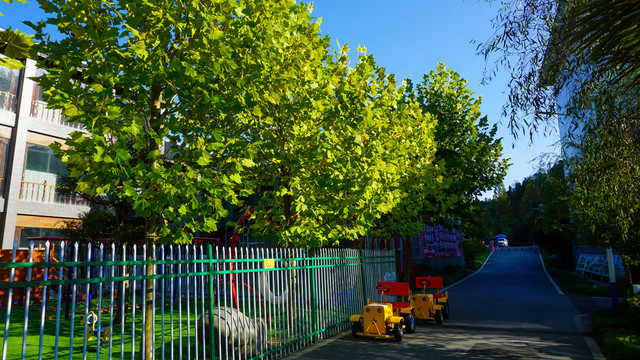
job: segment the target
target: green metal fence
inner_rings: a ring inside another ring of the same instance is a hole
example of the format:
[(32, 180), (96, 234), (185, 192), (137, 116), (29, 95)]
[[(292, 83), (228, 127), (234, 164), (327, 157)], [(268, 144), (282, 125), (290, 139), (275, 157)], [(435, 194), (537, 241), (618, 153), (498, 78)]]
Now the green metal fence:
[(150, 349), (146, 358), (161, 359), (209, 359), (213, 358), (244, 359), (281, 358), (320, 340), (337, 334), (350, 327), (348, 316), (360, 312), (367, 298), (375, 295), (375, 285), (378, 280), (395, 280), (395, 256), (392, 252), (348, 249), (281, 249), (249, 248), (233, 249), (210, 246), (147, 246), (84, 245), (61, 243), (44, 243), (44, 251), (37, 251), (33, 243), (22, 255), (27, 261), (15, 261), (21, 251), (14, 249), (12, 263), (0, 263), (0, 314), (5, 320), (2, 337), (2, 359), (145, 359), (145, 349)]

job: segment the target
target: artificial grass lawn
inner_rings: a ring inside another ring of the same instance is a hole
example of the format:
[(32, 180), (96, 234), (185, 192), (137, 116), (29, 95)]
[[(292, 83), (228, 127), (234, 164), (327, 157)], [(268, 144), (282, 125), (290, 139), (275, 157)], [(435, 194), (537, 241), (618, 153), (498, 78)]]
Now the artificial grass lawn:
[[(173, 319), (174, 327), (171, 334), (171, 325), (170, 305), (165, 305), (164, 346), (162, 336), (163, 335), (161, 305), (156, 305), (155, 338), (156, 359), (185, 358), (195, 359), (196, 345), (199, 358), (211, 358), (209, 344), (207, 343), (207, 357), (202, 355), (202, 344), (196, 340), (196, 323), (198, 327), (198, 338), (201, 338), (202, 325), (197, 321), (202, 315), (202, 305), (198, 304), (198, 319), (194, 316), (193, 301), (190, 305), (190, 315), (188, 323), (186, 305), (183, 301), (182, 308), (182, 326), (178, 326), (178, 303), (173, 304)], [(303, 328), (310, 328), (310, 324), (300, 325), (311, 316), (311, 309), (303, 306), (297, 309), (297, 326), (290, 323), (287, 310), (279, 305), (272, 309), (269, 305), (270, 322), (267, 326), (268, 342), (270, 346), (278, 347), (294, 340), (295, 334), (290, 334), (286, 326), (294, 326), (298, 336), (303, 335)], [(138, 306), (135, 311), (135, 338), (132, 334), (132, 312), (130, 308), (126, 316), (123, 337), (121, 333), (121, 326), (114, 324), (112, 341), (112, 358), (127, 358), (132, 358), (132, 350), (136, 353), (136, 358), (140, 357), (140, 342), (143, 336), (142, 319), (142, 309)], [(21, 306), (11, 308), (11, 318), (8, 334), (7, 359), (20, 359), (22, 354), (25, 307)], [(39, 305), (31, 305), (29, 311), (27, 333), (25, 344), (25, 359), (34, 360), (39, 357), (41, 312)], [(42, 349), (43, 359), (54, 359), (56, 352), (56, 310), (47, 309), (43, 330)], [(84, 303), (76, 305), (73, 335), (73, 359), (83, 359), (85, 351), (85, 314)], [(60, 327), (58, 341), (58, 359), (69, 359), (71, 340), (71, 318), (64, 319), (64, 303), (61, 310)], [(347, 317), (352, 313), (343, 306), (322, 306), (324, 322), (319, 325), (327, 331), (330, 337), (337, 320)], [(86, 358), (90, 360), (98, 359), (98, 338), (89, 326), (87, 330)], [(100, 339), (100, 359), (109, 358), (109, 339)], [(109, 328), (110, 312), (102, 311), (101, 328)], [(251, 304), (247, 304), (246, 316), (253, 317)], [(0, 309), (0, 318), (6, 319), (6, 309)], [(171, 354), (172, 346), (170, 335), (173, 334), (173, 358)], [(57, 304), (55, 299), (49, 304)], [(115, 308), (112, 315), (116, 316)]]
[[(61, 313), (57, 355), (59, 359), (68, 359), (71, 346), (73, 344), (73, 358), (82, 359), (86, 348), (86, 359), (96, 359), (98, 352), (98, 340), (96, 334), (87, 327), (87, 341), (85, 342), (84, 306), (78, 306), (73, 321), (73, 343), (71, 339), (71, 315), (68, 320), (64, 318), (64, 307)], [(142, 310), (138, 308), (135, 315), (135, 343), (132, 334), (131, 310), (128, 313), (125, 322), (124, 336), (121, 335), (121, 325), (114, 325), (112, 343), (113, 356), (119, 358), (122, 350), (125, 358), (130, 358), (133, 349), (137, 354), (140, 350), (140, 341), (143, 332), (142, 325)], [(190, 352), (193, 356), (196, 346), (195, 329), (197, 321), (192, 313), (188, 324), (186, 310), (183, 305), (182, 318), (182, 326), (177, 326), (177, 305), (174, 310), (173, 349), (176, 355), (180, 352), (186, 355)], [(20, 359), (22, 354), (25, 307), (12, 307), (11, 312), (11, 320), (8, 332), (7, 359)], [(25, 359), (38, 359), (40, 343), (40, 332), (41, 312), (39, 306), (30, 306), (28, 319), (27, 334), (24, 347), (25, 351)], [(56, 311), (47, 310), (43, 330), (42, 349), (43, 359), (54, 359), (56, 352)], [(163, 332), (161, 310), (157, 307), (156, 312), (155, 332), (156, 352), (161, 359)], [(165, 357), (169, 358), (171, 351), (171, 334), (169, 310), (167, 306), (165, 310), (164, 347)], [(100, 342), (100, 358), (108, 358), (109, 352), (109, 341), (103, 338)], [(109, 324), (109, 312), (102, 312), (101, 328), (107, 328)], [(0, 309), (0, 315), (1, 319), (6, 319), (6, 309)], [(202, 345), (198, 343), (198, 351), (202, 353)], [(180, 330), (182, 331), (182, 345), (179, 340)], [(201, 326), (197, 329), (201, 333)], [(193, 312), (193, 303), (190, 310)], [(124, 345), (120, 344), (124, 339)]]
[(612, 316), (610, 308), (598, 312), (592, 315), (592, 327), (601, 349), (606, 358), (612, 360), (617, 360), (640, 359), (640, 326), (635, 319), (627, 314), (624, 310), (616, 316)]

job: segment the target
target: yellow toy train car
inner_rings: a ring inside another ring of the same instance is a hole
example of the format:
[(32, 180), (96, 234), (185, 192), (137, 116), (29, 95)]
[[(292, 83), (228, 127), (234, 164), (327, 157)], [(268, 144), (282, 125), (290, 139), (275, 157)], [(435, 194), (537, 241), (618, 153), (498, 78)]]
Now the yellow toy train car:
[[(405, 329), (408, 324), (407, 332), (413, 332), (415, 329), (415, 317), (410, 307), (410, 302), (390, 302), (386, 301), (386, 296), (391, 294), (402, 293), (408, 298), (410, 295), (409, 285), (405, 283), (378, 282), (377, 286), (377, 290), (381, 297), (381, 302), (373, 302), (369, 299), (368, 304), (363, 307), (363, 313), (353, 315), (349, 318), (352, 323), (352, 336), (355, 338), (362, 336), (367, 337), (392, 338), (396, 341), (401, 341), (403, 337)], [(406, 314), (408, 308), (409, 314)]]
[[(444, 319), (449, 317), (449, 301), (448, 292), (440, 294), (439, 290), (443, 288), (443, 279), (440, 277), (416, 277), (416, 288), (422, 289), (422, 293), (417, 293), (411, 296), (414, 307), (416, 318), (422, 320), (434, 320), (437, 324), (441, 325)], [(436, 289), (437, 293), (428, 293), (428, 289)]]

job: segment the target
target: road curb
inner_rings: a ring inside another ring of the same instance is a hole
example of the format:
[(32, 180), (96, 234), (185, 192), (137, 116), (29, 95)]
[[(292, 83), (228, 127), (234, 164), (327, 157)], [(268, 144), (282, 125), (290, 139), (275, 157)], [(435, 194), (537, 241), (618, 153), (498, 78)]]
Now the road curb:
[(487, 257), (480, 268), (466, 277), (458, 281), (453, 284), (443, 288), (441, 291), (446, 291), (451, 288), (463, 282), (472, 277), (481, 271), (495, 251), (492, 251)]
[[(573, 317), (574, 322), (579, 331), (583, 333), (591, 332), (590, 315), (586, 314), (580, 314)], [(582, 336), (585, 342), (594, 359), (595, 360), (605, 360), (604, 356), (596, 342), (591, 336)]]
[(542, 267), (546, 275), (551, 283), (559, 294), (564, 296), (565, 295), (549, 274), (547, 270), (540, 252), (539, 251), (539, 256)]

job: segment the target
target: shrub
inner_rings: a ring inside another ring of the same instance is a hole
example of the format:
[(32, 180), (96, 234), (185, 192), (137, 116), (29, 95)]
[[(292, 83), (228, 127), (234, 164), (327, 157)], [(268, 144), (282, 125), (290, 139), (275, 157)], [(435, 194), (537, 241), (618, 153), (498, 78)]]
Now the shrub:
[(443, 266), (443, 269), (445, 273), (450, 275), (453, 274), (457, 273), (462, 267), (459, 265), (448, 264)]

